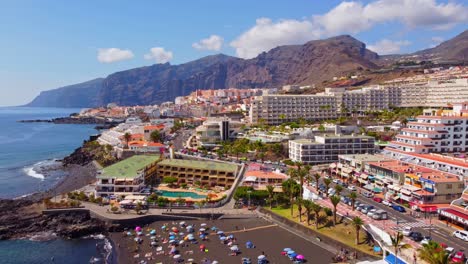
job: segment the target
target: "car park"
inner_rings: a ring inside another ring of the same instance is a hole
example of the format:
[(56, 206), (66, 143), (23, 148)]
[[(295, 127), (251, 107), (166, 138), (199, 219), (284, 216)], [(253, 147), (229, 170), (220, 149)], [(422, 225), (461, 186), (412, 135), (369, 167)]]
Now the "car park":
[(393, 203), (387, 200), (383, 200), (382, 203), (383, 204), (390, 207), (394, 204)]
[(422, 241), (424, 237), (422, 235), (420, 232), (412, 232), (409, 237), (410, 237), (411, 240), (418, 242)]
[(410, 236), (410, 235), (412, 232), (412, 227), (407, 226), (403, 228), (402, 233), (404, 236)]
[(373, 200), (378, 203), (382, 203), (383, 201), (383, 199), (379, 197), (374, 197)]
[(452, 233), (453, 236), (460, 239), (464, 241), (468, 241), (468, 231), (458, 230)]
[(392, 205), (392, 208), (397, 211), (402, 213), (406, 212), (406, 210), (403, 206), (397, 205)]

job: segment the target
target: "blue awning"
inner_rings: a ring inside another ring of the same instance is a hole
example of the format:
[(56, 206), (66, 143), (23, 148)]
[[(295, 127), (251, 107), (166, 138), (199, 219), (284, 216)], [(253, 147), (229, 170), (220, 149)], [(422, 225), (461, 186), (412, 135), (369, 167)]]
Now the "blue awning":
[[(393, 254), (389, 254), (385, 259), (386, 262), (390, 264), (394, 264), (396, 263), (395, 260), (395, 255)], [(408, 264), (408, 263), (404, 261), (400, 258), (398, 256), (397, 263), (398, 264)]]

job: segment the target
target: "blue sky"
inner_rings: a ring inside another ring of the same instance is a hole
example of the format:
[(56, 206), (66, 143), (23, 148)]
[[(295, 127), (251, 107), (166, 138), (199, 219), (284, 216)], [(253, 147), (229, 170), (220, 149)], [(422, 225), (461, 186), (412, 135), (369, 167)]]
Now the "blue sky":
[(324, 1), (310, 0), (280, 1), (247, 0), (225, 1), (208, 0), (188, 1), (128, 1), (92, 0), (74, 1), (44, 0), (40, 1), (8, 0), (0, 4), (0, 85), (0, 106), (26, 104), (42, 91), (105, 76), (117, 71), (168, 61), (172, 64), (179, 64), (211, 54), (223, 53), (246, 58), (251, 58), (278, 45), (303, 43), (309, 40), (325, 38), (341, 34), (349, 34), (366, 43), (368, 47), (380, 53), (406, 53), (433, 46), (462, 32), (468, 26), (468, 9), (466, 1), (406, 0), (343, 1), (329, 0)]

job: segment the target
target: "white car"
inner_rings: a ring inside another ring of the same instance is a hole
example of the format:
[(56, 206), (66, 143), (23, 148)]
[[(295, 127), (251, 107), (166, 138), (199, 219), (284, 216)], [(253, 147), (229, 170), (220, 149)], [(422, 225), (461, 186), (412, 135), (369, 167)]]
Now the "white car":
[(367, 217), (368, 216), (372, 218), (373, 216), (377, 211), (377, 209), (372, 209), (367, 213)]
[(383, 204), (390, 207), (393, 205), (390, 201), (386, 200), (383, 200), (382, 203)]
[(357, 189), (354, 185), (350, 185), (349, 184), (348, 189), (352, 191), (356, 191)]
[(458, 238), (464, 241), (468, 241), (468, 231), (458, 230), (452, 233), (453, 236)]
[(412, 228), (413, 227), (407, 226), (402, 230), (402, 234), (405, 236), (410, 236), (410, 235), (412, 232)]
[(330, 188), (327, 193), (328, 193), (329, 196), (332, 196), (336, 194), (336, 190), (334, 188)]
[(333, 179), (332, 181), (333, 183), (338, 184), (339, 180), (340, 179)]

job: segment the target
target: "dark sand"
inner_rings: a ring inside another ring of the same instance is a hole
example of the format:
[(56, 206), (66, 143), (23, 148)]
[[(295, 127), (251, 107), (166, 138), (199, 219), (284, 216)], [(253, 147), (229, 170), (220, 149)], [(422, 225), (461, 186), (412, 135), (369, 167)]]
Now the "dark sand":
[[(270, 263), (293, 263), (287, 257), (281, 255), (282, 249), (287, 247), (291, 248), (299, 254), (304, 255), (307, 263), (331, 263), (333, 254), (315, 245), (308, 241), (296, 236), (291, 233), (264, 220), (256, 218), (250, 219), (230, 219), (210, 221), (186, 221), (187, 225), (195, 224), (195, 236), (199, 244), (183, 243), (189, 247), (176, 246), (185, 261), (179, 263), (188, 263), (187, 260), (193, 258), (196, 263), (201, 263), (204, 258), (211, 260), (216, 260), (220, 263), (227, 264), (237, 264), (242, 263), (242, 257), (251, 257), (252, 263), (256, 264), (258, 256), (264, 252)], [(156, 255), (156, 248), (150, 248), (150, 237), (145, 235), (152, 229), (156, 229), (158, 241), (156, 246), (163, 246), (164, 253), (169, 254), (168, 244), (163, 244), (161, 239), (169, 237), (168, 231), (164, 232), (161, 231), (161, 226), (167, 223), (169, 227), (176, 226), (183, 232), (186, 232), (179, 227), (179, 222), (156, 222), (148, 226), (143, 227), (144, 232), (143, 241), (140, 245), (140, 250), (135, 253), (135, 245), (134, 236), (128, 237), (123, 233), (112, 233), (109, 237), (113, 240), (118, 256), (118, 263), (140, 263), (140, 261), (145, 260), (149, 263), (175, 263), (171, 255)], [(236, 244), (239, 246), (241, 253), (236, 256), (229, 256), (230, 251), (229, 246), (221, 243), (218, 236), (213, 231), (209, 230), (209, 241), (202, 241), (199, 237), (198, 232), (201, 223), (207, 223), (209, 229), (214, 226), (225, 232), (226, 235), (233, 234), (237, 240)], [(252, 241), (257, 248), (252, 249), (247, 249), (245, 245), (247, 241)], [(200, 244), (204, 244), (208, 250), (208, 253), (201, 252), (199, 248)], [(144, 255), (152, 251), (152, 259), (148, 260)], [(187, 253), (187, 251), (193, 251), (193, 254)], [(140, 257), (133, 257), (138, 254)], [(133, 229), (131, 233), (135, 233)]]

